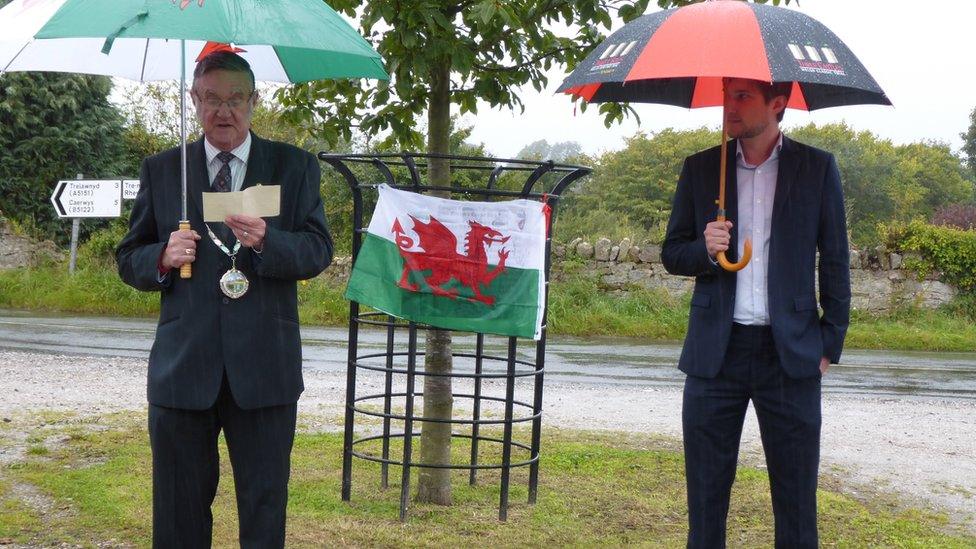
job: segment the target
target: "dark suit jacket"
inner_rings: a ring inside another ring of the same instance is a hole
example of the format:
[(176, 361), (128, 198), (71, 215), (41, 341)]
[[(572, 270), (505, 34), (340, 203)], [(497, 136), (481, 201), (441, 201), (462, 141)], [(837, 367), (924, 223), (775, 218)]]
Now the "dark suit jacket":
[[(820, 358), (826, 355), (834, 364), (839, 360), (849, 322), (850, 290), (849, 255), (843, 196), (839, 172), (833, 154), (784, 138), (781, 151), (771, 226), (768, 273), (768, 308), (775, 344), (781, 364), (788, 375), (795, 378), (818, 376)], [(687, 334), (678, 367), (689, 375), (711, 378), (717, 375), (724, 359), (732, 325), (736, 286), (736, 273), (727, 272), (712, 263), (707, 254), (703, 234), (706, 224), (716, 219), (720, 160), (720, 146), (687, 157), (678, 183), (662, 253), (662, 262), (669, 273), (696, 277)], [(737, 242), (736, 148), (734, 139), (728, 148), (727, 193), (728, 218), (734, 223), (730, 241)], [(814, 276), (819, 272), (819, 303), (824, 313), (819, 315)], [(735, 246), (731, 246), (727, 256), (732, 261), (737, 260)]]
[(180, 154), (178, 147), (148, 158), (142, 163), (140, 189), (133, 205), (129, 231), (115, 251), (121, 280), (139, 290), (161, 291), (161, 312), (149, 360), (148, 401), (153, 405), (186, 409), (207, 409), (216, 401), (224, 369), (236, 403), (244, 409), (295, 403), (303, 389), (296, 281), (317, 276), (331, 261), (333, 248), (319, 191), (320, 169), (314, 156), (290, 145), (264, 140), (253, 135), (243, 188), (260, 184), (281, 185), (279, 216), (265, 218), (268, 225), (262, 255), (242, 247), (236, 265), (250, 281), (249, 291), (237, 300), (224, 297), (218, 286), (219, 278), (230, 268), (231, 260), (209, 239), (202, 217), (202, 192), (210, 189), (203, 139), (188, 145), (188, 215), (192, 228), (200, 234), (191, 280), (180, 280), (178, 270), (172, 270), (161, 284), (156, 263), (181, 215)]

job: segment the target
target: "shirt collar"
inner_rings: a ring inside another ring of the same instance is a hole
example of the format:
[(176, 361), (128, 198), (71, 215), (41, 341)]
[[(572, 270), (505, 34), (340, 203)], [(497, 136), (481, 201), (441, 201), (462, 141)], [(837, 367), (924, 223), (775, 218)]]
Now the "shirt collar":
[[(744, 158), (744, 153), (743, 153), (740, 140), (736, 139), (736, 157), (737, 165), (748, 168), (754, 168), (758, 166), (749, 165)], [(762, 163), (764, 164), (770, 161), (777, 160), (780, 154), (780, 152), (783, 146), (783, 133), (780, 131), (777, 142), (772, 151), (769, 158)]]
[[(245, 164), (247, 164), (250, 151), (250, 147), (252, 139), (250, 132), (248, 132), (243, 142), (237, 147), (230, 151), (234, 156)], [(214, 160), (221, 151), (216, 147), (212, 145), (208, 139), (204, 138), (205, 153), (206, 155), (208, 165), (214, 162)]]

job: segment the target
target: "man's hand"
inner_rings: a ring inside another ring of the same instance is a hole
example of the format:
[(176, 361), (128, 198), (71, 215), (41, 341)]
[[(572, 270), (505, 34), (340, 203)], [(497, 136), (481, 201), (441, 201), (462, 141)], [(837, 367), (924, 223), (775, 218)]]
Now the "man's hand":
[(200, 236), (196, 231), (190, 230), (178, 230), (171, 233), (166, 247), (160, 260), (162, 267), (167, 270), (180, 267), (185, 264), (192, 263), (196, 257), (196, 241), (200, 240)]
[(240, 241), (242, 246), (252, 248), (260, 252), (263, 248), (266, 231), (266, 223), (262, 218), (243, 215), (229, 215), (225, 220), (225, 224), (230, 227), (236, 238)]
[(825, 375), (830, 367), (830, 360), (826, 357), (822, 357), (821, 359), (819, 368), (821, 375)]
[(703, 233), (707, 251), (710, 257), (714, 259), (719, 252), (727, 251), (729, 247), (730, 237), (730, 231), (733, 225), (730, 221), (714, 221), (707, 224)]

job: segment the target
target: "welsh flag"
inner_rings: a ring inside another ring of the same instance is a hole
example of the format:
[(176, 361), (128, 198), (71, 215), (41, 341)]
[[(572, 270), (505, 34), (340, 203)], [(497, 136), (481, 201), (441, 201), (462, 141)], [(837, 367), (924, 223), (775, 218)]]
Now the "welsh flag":
[(544, 275), (547, 220), (543, 205), (538, 201), (473, 202), (442, 199), (399, 190), (383, 185), (379, 189), (379, 199), (353, 269), (344, 297), (395, 316), (440, 328), (538, 339), (540, 335), (544, 302)]

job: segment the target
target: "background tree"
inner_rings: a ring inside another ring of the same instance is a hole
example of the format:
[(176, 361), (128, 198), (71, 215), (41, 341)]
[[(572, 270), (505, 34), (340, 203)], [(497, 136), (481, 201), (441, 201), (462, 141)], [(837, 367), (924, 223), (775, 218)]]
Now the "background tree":
[[(82, 173), (87, 177), (110, 177), (124, 175), (127, 169), (123, 152), (123, 119), (107, 99), (112, 86), (109, 78), (51, 73), (8, 73), (0, 77), (0, 181), (4, 187), (0, 191), (0, 211), (39, 237), (52, 238), (61, 243), (66, 242), (70, 234), (58, 220), (48, 198), (56, 182)], [(86, 233), (101, 224), (87, 223), (81, 226)]]
[(685, 157), (698, 151), (715, 146), (720, 139), (720, 132), (705, 128), (689, 131), (679, 131), (669, 128), (648, 136), (640, 132), (625, 140), (624, 149), (604, 153), (594, 161), (594, 173), (575, 192), (568, 194), (562, 206), (566, 209), (556, 218), (561, 238), (583, 237), (597, 234), (617, 239), (627, 237), (636, 240), (660, 240), (670, 212), (672, 199)]
[(898, 146), (867, 131), (857, 132), (845, 124), (828, 124), (820, 127), (810, 124), (805, 126), (788, 130), (790, 136), (800, 141), (832, 152), (837, 159), (842, 178), (849, 216), (848, 223), (854, 244), (864, 247), (880, 242), (879, 224), (895, 220), (907, 221), (915, 217), (929, 218), (938, 206), (971, 200), (972, 190), (960, 157), (953, 154), (948, 146), (942, 143), (915, 143)]
[(516, 158), (520, 159), (537, 161), (552, 160), (556, 162), (568, 162), (581, 157), (583, 153), (581, 145), (575, 141), (567, 141), (557, 142), (550, 144), (548, 140), (542, 139), (531, 143), (525, 146), (517, 153)]
[[(973, 177), (973, 181), (976, 182), (976, 106), (970, 114), (970, 124), (967, 132), (960, 134), (960, 136), (963, 140), (963, 152), (967, 160), (968, 167), (971, 171)], [(973, 192), (976, 193), (976, 187)]]
[[(896, 221), (905, 223), (915, 218), (931, 219), (937, 214), (955, 219), (969, 208), (949, 208), (954, 205), (968, 206), (975, 203), (971, 192), (972, 180), (963, 160), (944, 143), (927, 141), (898, 145), (865, 131), (858, 132), (843, 124), (811, 125), (784, 130), (793, 138), (832, 152), (837, 159), (845, 191), (852, 241), (861, 248), (882, 242), (878, 224)], [(616, 239), (660, 241), (683, 160), (689, 154), (713, 146), (719, 138), (716, 129), (701, 128), (696, 130), (665, 129), (650, 136), (640, 133), (626, 140), (624, 149), (605, 153), (589, 161), (594, 167), (593, 174), (564, 198), (556, 223), (562, 238), (607, 236)]]

